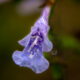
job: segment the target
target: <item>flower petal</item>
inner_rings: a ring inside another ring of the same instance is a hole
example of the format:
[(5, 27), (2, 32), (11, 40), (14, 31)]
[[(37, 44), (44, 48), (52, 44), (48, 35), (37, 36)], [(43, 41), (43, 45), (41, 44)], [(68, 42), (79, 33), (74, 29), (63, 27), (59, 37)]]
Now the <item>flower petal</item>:
[(30, 34), (26, 36), (23, 38), (23, 39), (18, 41), (18, 42), (20, 45), (25, 47), (25, 45), (26, 47), (30, 39)]
[(39, 74), (47, 70), (49, 66), (49, 62), (42, 56), (39, 58), (38, 59), (36, 55), (34, 58), (34, 60), (32, 60), (32, 69), (35, 73)]
[(15, 51), (12, 56), (12, 58), (15, 63), (16, 64), (22, 67), (26, 67), (25, 66), (29, 68), (31, 66), (31, 62), (30, 57), (29, 59), (27, 55), (26, 55), (21, 51)]
[(52, 42), (47, 38), (49, 37), (45, 37), (42, 47), (43, 51), (46, 52), (50, 52), (52, 50), (53, 46)]
[(41, 18), (38, 20), (37, 21), (32, 28), (33, 31), (35, 28), (35, 31), (38, 27), (40, 29), (42, 33), (46, 35), (48, 32), (50, 28), (48, 24), (47, 24), (43, 18)]
[(25, 55), (23, 52), (19, 51), (15, 51), (12, 56), (13, 60), (15, 63), (16, 64), (22, 67), (27, 67), (31, 69), (36, 73), (38, 74), (43, 72), (47, 70), (49, 66), (49, 62), (40, 54), (42, 53), (35, 53), (35, 56), (34, 54), (32, 58), (31, 59), (31, 54), (29, 55), (26, 53)]

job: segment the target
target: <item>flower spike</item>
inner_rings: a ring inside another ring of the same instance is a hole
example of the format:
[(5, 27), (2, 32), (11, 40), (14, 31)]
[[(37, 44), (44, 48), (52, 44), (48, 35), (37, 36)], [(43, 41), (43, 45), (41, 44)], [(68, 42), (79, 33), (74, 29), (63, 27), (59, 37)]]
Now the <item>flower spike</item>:
[(43, 52), (48, 52), (52, 50), (53, 46), (51, 42), (48, 38), (49, 25), (48, 24), (48, 18), (50, 10), (50, 7), (45, 7), (43, 10), (43, 12), (41, 16), (34, 25), (31, 29), (31, 31), (26, 37), (19, 41), (19, 44), (23, 46), (24, 46), (24, 47), (23, 51), (15, 51), (12, 56), (13, 60), (15, 63), (16, 64), (22, 67), (27, 67), (31, 69), (36, 73), (38, 74), (43, 72), (47, 70), (49, 66), (49, 62), (47, 60), (43, 55)]

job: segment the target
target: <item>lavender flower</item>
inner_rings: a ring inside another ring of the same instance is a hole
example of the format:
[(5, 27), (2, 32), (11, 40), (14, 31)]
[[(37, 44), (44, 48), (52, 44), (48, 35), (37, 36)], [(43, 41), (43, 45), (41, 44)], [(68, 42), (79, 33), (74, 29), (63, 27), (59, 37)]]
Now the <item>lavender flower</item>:
[[(42, 15), (34, 25), (31, 29), (30, 35), (29, 33), (26, 37), (19, 41), (19, 44), (23, 46), (24, 46), (24, 50), (22, 51), (15, 51), (12, 56), (13, 60), (15, 63), (16, 64), (23, 67), (27, 67), (31, 69), (36, 73), (39, 74), (37, 73), (41, 73), (48, 69), (49, 65), (49, 62), (44, 58), (43, 53), (43, 52), (47, 52), (51, 51), (52, 47), (53, 47), (51, 42), (49, 40), (47, 36), (48, 34), (49, 28), (48, 24), (47, 20), (48, 22), (48, 17), (47, 17), (49, 14), (49, 11), (47, 11), (51, 9), (47, 7), (48, 8), (44, 8)], [(46, 16), (45, 12), (46, 12), (48, 13)]]

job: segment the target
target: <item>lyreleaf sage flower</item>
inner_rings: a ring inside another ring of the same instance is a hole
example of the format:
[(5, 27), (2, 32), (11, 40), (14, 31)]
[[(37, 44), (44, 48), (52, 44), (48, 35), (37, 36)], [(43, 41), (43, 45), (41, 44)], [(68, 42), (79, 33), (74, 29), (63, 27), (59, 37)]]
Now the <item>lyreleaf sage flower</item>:
[[(49, 26), (48, 26), (46, 18), (45, 19), (43, 14), (34, 25), (31, 29), (31, 31), (26, 37), (19, 41), (20, 46), (21, 45), (25, 47), (24, 48), (23, 51), (15, 51), (12, 56), (13, 60), (15, 63), (16, 64), (23, 67), (27, 67), (31, 69), (36, 73), (39, 74), (37, 73), (41, 73), (48, 69), (49, 65), (49, 63), (45, 57), (43, 56), (43, 52), (47, 52), (51, 51), (51, 50), (53, 46), (51, 42), (48, 38), (48, 36)], [(43, 13), (48, 9), (50, 8), (45, 8), (43, 11)]]

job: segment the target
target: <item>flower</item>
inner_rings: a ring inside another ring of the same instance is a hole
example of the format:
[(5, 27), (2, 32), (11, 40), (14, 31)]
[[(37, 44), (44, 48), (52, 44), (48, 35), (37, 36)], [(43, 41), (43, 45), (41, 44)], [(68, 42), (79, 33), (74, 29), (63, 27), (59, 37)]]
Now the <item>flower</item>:
[(53, 46), (51, 42), (48, 38), (47, 36), (48, 36), (49, 27), (46, 23), (45, 25), (46, 22), (44, 18), (42, 17), (39, 18), (39, 19), (34, 25), (31, 29), (31, 31), (26, 37), (19, 41), (19, 44), (23, 46), (24, 46), (24, 47), (23, 51), (15, 51), (12, 56), (13, 60), (15, 63), (16, 64), (23, 67), (27, 67), (31, 69), (36, 73), (38, 74), (43, 72), (48, 69), (49, 65), (49, 63), (45, 57), (43, 56), (43, 52), (47, 52), (52, 51), (50, 50), (54, 47)]
[(17, 12), (21, 15), (25, 15), (23, 16), (27, 15), (34, 14), (37, 12), (40, 12), (41, 11), (40, 6), (47, 0), (22, 0), (16, 7)]

